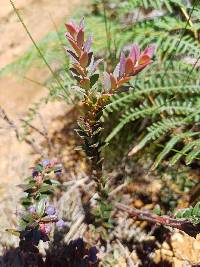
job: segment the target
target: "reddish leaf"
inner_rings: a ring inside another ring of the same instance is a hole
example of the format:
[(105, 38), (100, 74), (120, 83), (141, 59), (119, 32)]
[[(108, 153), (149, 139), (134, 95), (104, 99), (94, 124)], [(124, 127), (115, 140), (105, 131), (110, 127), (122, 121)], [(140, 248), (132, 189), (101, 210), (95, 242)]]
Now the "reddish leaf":
[(146, 55), (144, 55), (141, 57), (140, 58), (138, 63), (140, 64), (138, 65), (149, 64), (147, 63), (151, 61), (151, 60), (149, 56), (145, 54)]
[(83, 70), (80, 65), (76, 64), (73, 64), (74, 69), (76, 69), (76, 70), (81, 76), (85, 76), (85, 74)]
[(126, 74), (130, 74), (133, 70), (133, 62), (131, 58), (129, 58), (126, 60), (125, 67), (125, 72)]
[(67, 38), (69, 42), (74, 49), (77, 54), (80, 55), (81, 54), (81, 50), (80, 49), (75, 42), (75, 41), (70, 38)]
[(88, 53), (87, 52), (83, 52), (83, 53), (80, 58), (79, 61), (81, 66), (83, 67), (87, 67), (88, 63)]
[(71, 70), (72, 74), (75, 74), (77, 76), (81, 74), (74, 68), (70, 68), (70, 72)]
[(131, 78), (132, 77), (125, 77), (119, 80), (117, 86), (118, 84), (118, 88), (119, 87), (123, 84), (128, 82)]
[(74, 23), (70, 22), (66, 24), (65, 25), (69, 33), (74, 37), (75, 37), (76, 33), (76, 27), (72, 24)]
[(145, 67), (153, 62), (154, 61), (150, 60), (144, 64), (140, 65), (139, 65), (136, 67), (134, 67), (133, 72), (129, 75), (132, 76), (133, 76), (137, 74), (142, 71)]
[(116, 89), (117, 85), (117, 82), (115, 78), (112, 74), (110, 74), (111, 88), (112, 89)]
[(65, 34), (65, 36), (68, 40), (69, 42), (69, 39), (73, 41), (74, 41), (73, 37), (71, 35), (71, 33), (70, 35), (67, 31)]
[(84, 33), (83, 29), (80, 29), (77, 35), (77, 44), (79, 48), (82, 48), (84, 40)]

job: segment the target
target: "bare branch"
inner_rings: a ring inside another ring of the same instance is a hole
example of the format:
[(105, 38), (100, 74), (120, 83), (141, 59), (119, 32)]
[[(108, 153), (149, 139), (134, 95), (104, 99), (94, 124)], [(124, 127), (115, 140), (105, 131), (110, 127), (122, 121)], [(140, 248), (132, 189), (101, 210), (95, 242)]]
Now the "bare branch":
[(116, 203), (115, 206), (118, 209), (126, 212), (132, 216), (137, 220), (146, 221), (151, 223), (158, 224), (165, 226), (170, 226), (170, 227), (178, 229), (193, 237), (196, 237), (197, 234), (200, 233), (200, 225), (196, 225), (192, 224), (189, 220), (181, 219), (175, 219), (168, 216), (160, 216), (152, 213), (148, 211), (140, 210), (133, 208), (132, 209), (120, 203)]
[(25, 119), (21, 119), (21, 121), (27, 125), (32, 129), (36, 131), (38, 133), (45, 138), (46, 138), (46, 136), (44, 132), (43, 132), (39, 129), (30, 123), (26, 120)]
[(14, 131), (17, 139), (20, 140), (20, 135), (17, 127), (13, 121), (9, 118), (5, 111), (1, 106), (0, 108), (0, 115), (2, 118)]
[[(0, 109), (0, 117), (14, 130), (17, 140), (20, 141), (20, 134), (18, 129), (16, 125), (8, 116), (5, 111), (1, 106)], [(26, 138), (24, 140), (27, 144), (31, 146), (32, 148), (36, 153), (41, 155), (44, 156), (44, 154), (42, 150), (37, 146), (33, 140), (30, 140)]]

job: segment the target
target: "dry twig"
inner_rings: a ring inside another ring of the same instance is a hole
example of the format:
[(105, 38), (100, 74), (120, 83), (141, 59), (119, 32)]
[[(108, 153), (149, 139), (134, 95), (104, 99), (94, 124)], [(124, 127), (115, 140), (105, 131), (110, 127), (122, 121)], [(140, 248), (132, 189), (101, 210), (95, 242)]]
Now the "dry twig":
[(132, 209), (120, 203), (116, 203), (115, 206), (118, 209), (124, 211), (128, 213), (132, 216), (137, 220), (146, 221), (155, 224), (159, 224), (165, 226), (167, 226), (178, 229), (184, 232), (190, 236), (195, 237), (195, 239), (197, 235), (200, 231), (200, 225), (196, 225), (192, 224), (189, 220), (183, 219), (178, 219), (172, 218), (168, 216), (160, 216), (152, 213), (148, 211), (140, 210), (133, 208)]

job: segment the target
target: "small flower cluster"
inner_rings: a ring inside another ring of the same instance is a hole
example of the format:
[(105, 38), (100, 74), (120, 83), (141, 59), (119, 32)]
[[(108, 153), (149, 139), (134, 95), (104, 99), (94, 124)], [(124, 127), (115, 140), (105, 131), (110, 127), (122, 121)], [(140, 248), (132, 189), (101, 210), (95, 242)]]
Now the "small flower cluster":
[(38, 186), (43, 182), (47, 175), (48, 176), (49, 176), (51, 172), (51, 177), (53, 173), (57, 177), (59, 177), (61, 175), (62, 171), (61, 167), (56, 164), (58, 163), (54, 160), (50, 160), (46, 159), (41, 162), (41, 163), (36, 166), (32, 173), (32, 176)]
[(23, 249), (27, 247), (37, 246), (40, 240), (44, 242), (49, 241), (49, 234), (50, 234), (52, 230), (54, 225), (59, 229), (63, 228), (65, 224), (63, 220), (58, 218), (58, 213), (54, 206), (49, 204), (46, 200), (41, 200), (34, 206), (30, 206), (28, 210), (21, 214), (19, 225), (19, 230), (16, 231), (19, 233), (20, 239), (20, 244), (23, 245)]
[(44, 160), (40, 163), (36, 165), (32, 172), (32, 176), (31, 176), (26, 179), (27, 183), (19, 186), (25, 191), (26, 195), (22, 200), (22, 204), (26, 207), (28, 207), (33, 204), (34, 201), (38, 201), (45, 198), (46, 197), (54, 192), (55, 186), (57, 186), (61, 183), (56, 179), (62, 174), (62, 170), (61, 165), (57, 164), (58, 163), (54, 160), (46, 160), (48, 159)]
[(56, 185), (57, 187), (60, 183), (55, 179), (60, 176), (62, 172), (61, 166), (54, 160), (43, 160), (42, 162), (36, 165), (32, 172), (32, 175), (26, 179), (27, 183), (19, 186), (25, 191), (26, 195), (21, 201), (22, 205), (25, 207), (25, 211), (21, 212), (20, 215), (19, 229), (17, 230), (8, 229), (8, 231), (19, 236), (20, 236), (20, 244), (23, 244), (24, 248), (26, 248), (26, 243), (32, 246), (38, 245), (40, 240), (46, 241), (50, 240), (48, 236), (52, 230), (52, 226), (55, 225), (59, 228), (62, 228), (64, 225), (64, 221), (58, 217), (58, 213), (54, 206), (49, 204), (48, 199), (49, 195), (53, 193)]
[(62, 228), (64, 226), (64, 222), (63, 220), (58, 218), (58, 212), (54, 206), (50, 204), (46, 201), (43, 202), (45, 203), (37, 203), (40, 205), (44, 205), (45, 207), (46, 208), (42, 207), (42, 211), (44, 209), (42, 216), (40, 212), (38, 215), (38, 206), (30, 206), (28, 210), (30, 216), (31, 213), (31, 215), (38, 223), (40, 231), (46, 234), (48, 234), (51, 232), (52, 228), (52, 223), (55, 223), (58, 228)]
[[(32, 172), (32, 176), (28, 178), (28, 184), (21, 186), (24, 188), (24, 192), (28, 195), (23, 199), (22, 204), (26, 207), (26, 211), (21, 217), (20, 224), (22, 235), (23, 237), (27, 237), (28, 232), (29, 241), (33, 241), (33, 237), (37, 236), (37, 243), (40, 239), (44, 241), (49, 240), (48, 235), (51, 232), (53, 223), (58, 227), (62, 227), (64, 225), (64, 221), (58, 218), (58, 213), (53, 205), (50, 205), (47, 200), (50, 193), (51, 195), (54, 191), (54, 187), (59, 185), (59, 182), (55, 179), (61, 175), (62, 171), (61, 167), (55, 160), (51, 160), (45, 159), (40, 163), (36, 165)], [(33, 236), (29, 234), (33, 232)], [(37, 232), (37, 235), (34, 233)]]
[(51, 204), (45, 199), (42, 199), (34, 205), (31, 205), (25, 212), (21, 214), (20, 222), (19, 226), (20, 226), (19, 232), (21, 233), (21, 237), (27, 241), (27, 236), (29, 242), (33, 242), (34, 244), (39, 242), (39, 240), (48, 241), (49, 239), (48, 235), (49, 235), (52, 230), (53, 226), (54, 225), (60, 229), (60, 228), (64, 227), (65, 224), (63, 220), (58, 217), (58, 212), (55, 207)]
[(25, 212), (21, 214), (20, 222), (19, 224), (20, 228), (18, 232), (20, 233), (20, 237), (21, 241), (24, 241), (32, 245), (38, 245), (38, 244), (40, 240), (45, 241), (43, 242), (49, 241), (49, 235), (53, 229), (53, 225), (54, 225), (60, 229), (65, 225), (64, 221), (58, 217), (58, 213), (54, 206), (49, 204), (46, 200), (41, 200), (35, 205), (30, 206), (29, 209)]

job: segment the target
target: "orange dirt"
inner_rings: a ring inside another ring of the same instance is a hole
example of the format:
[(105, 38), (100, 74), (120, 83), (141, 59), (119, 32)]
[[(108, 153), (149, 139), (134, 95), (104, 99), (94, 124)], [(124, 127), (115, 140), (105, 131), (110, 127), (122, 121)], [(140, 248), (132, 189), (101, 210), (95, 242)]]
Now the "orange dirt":
[[(16, 6), (19, 10), (27, 26), (36, 42), (43, 38), (49, 31), (55, 31), (52, 19), (57, 26), (65, 19), (68, 19), (74, 9), (77, 8), (81, 0), (13, 0)], [(8, 76), (0, 76), (0, 106), (5, 110), (12, 120), (18, 123), (20, 117), (24, 115), (30, 105), (49, 93), (46, 89), (27, 80), (21, 80), (13, 73)], [(19, 183), (19, 176), (24, 176), (24, 170), (28, 169), (35, 159), (29, 155), (31, 150), (29, 146), (24, 143), (18, 143), (13, 132), (4, 121), (0, 120), (0, 136), (1, 140), (0, 149), (0, 184), (6, 182)], [(0, 30), (1, 34), (0, 53), (0, 69), (11, 63), (23, 54), (32, 44), (13, 10), (9, 0), (1, 0), (0, 17)], [(42, 83), (46, 80), (49, 74), (48, 68), (42, 69), (32, 68), (26, 76)], [(52, 113), (53, 106), (44, 112), (49, 117), (58, 115), (59, 111), (59, 107)]]

